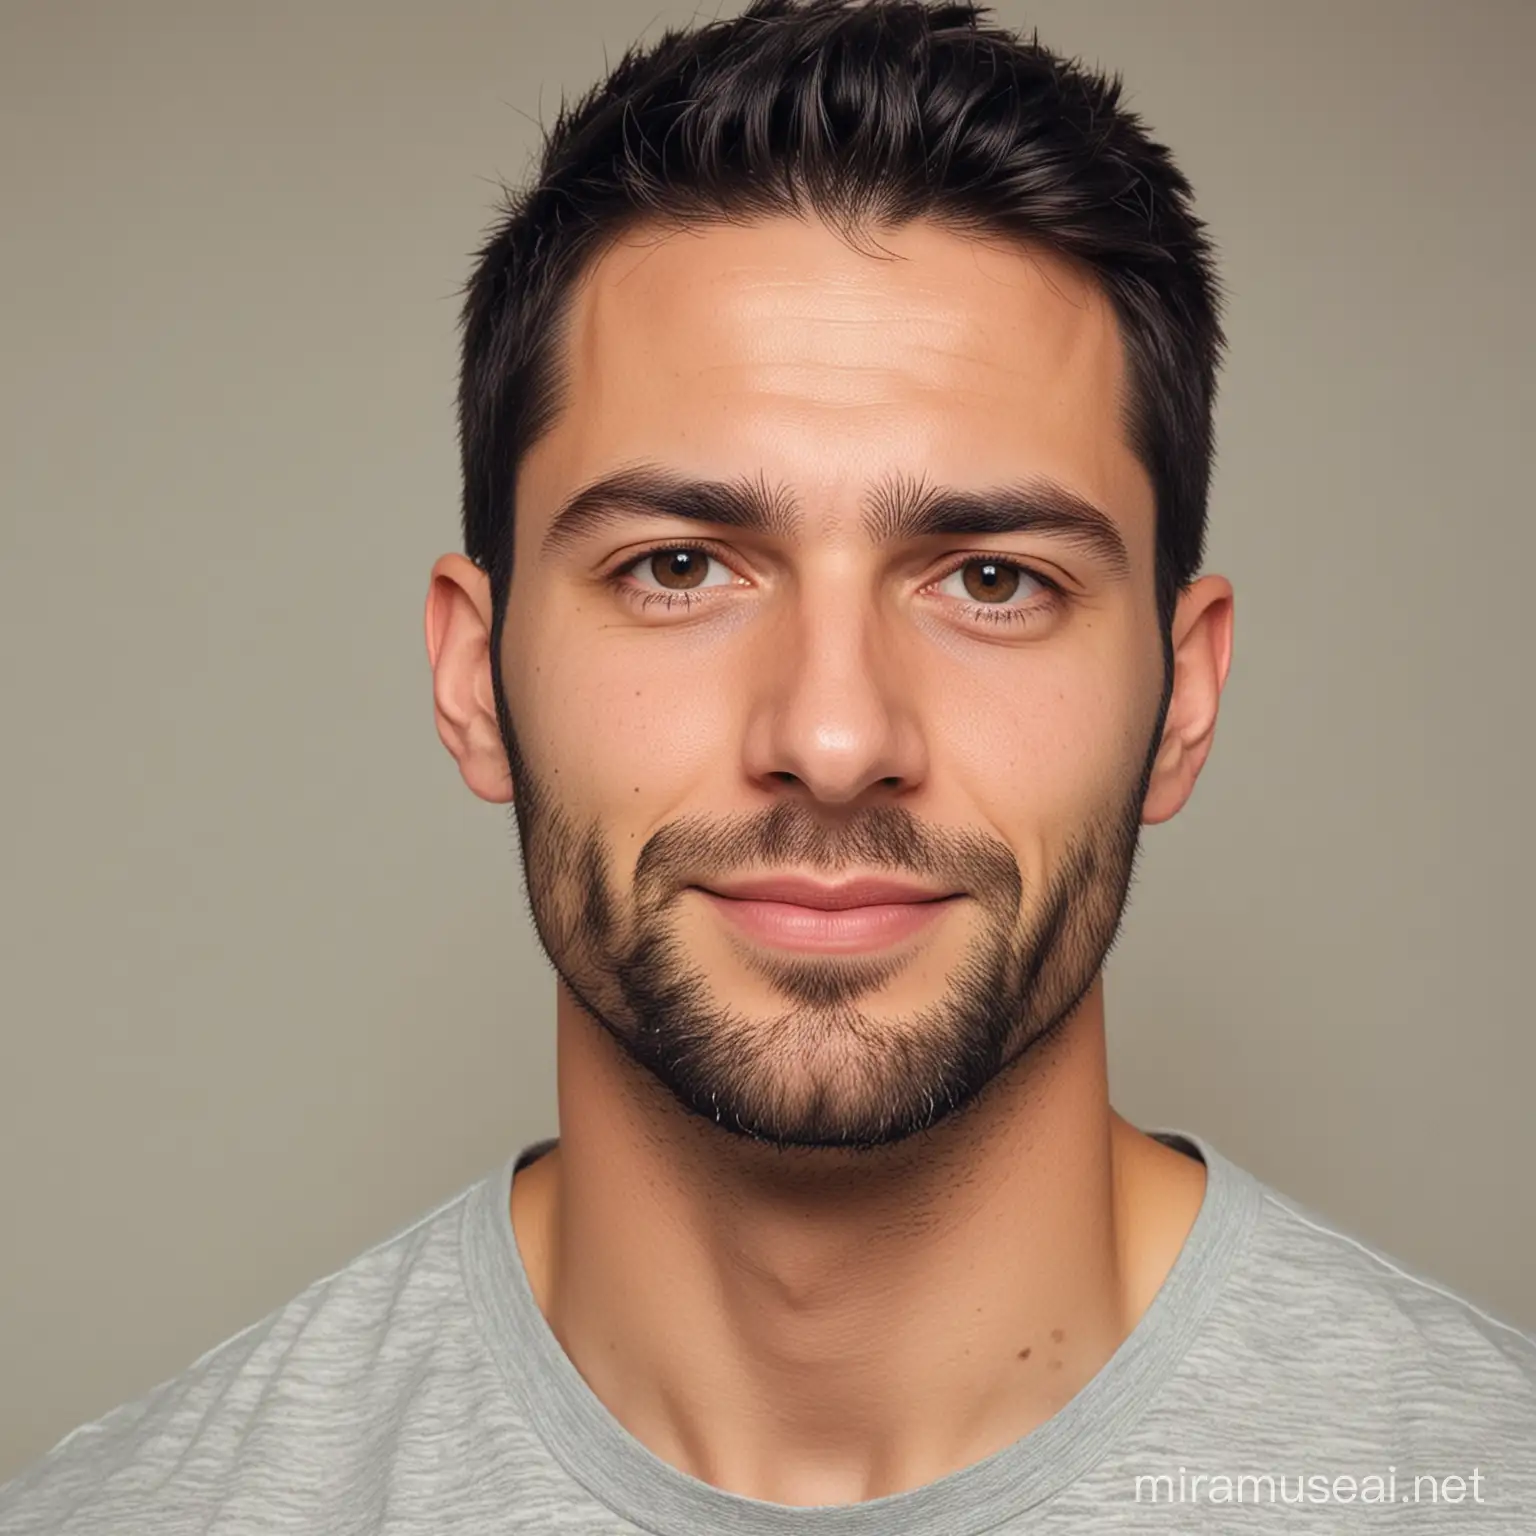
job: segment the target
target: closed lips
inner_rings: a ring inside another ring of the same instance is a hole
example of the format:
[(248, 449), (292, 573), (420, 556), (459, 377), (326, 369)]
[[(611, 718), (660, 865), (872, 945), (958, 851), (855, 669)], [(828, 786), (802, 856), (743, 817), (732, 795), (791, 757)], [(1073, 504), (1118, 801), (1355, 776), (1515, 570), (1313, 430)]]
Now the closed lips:
[(927, 888), (909, 883), (868, 878), (830, 885), (789, 877), (763, 877), (700, 888), (714, 895), (734, 900), (778, 902), (823, 910), (843, 910), (851, 908), (939, 901), (962, 893)]

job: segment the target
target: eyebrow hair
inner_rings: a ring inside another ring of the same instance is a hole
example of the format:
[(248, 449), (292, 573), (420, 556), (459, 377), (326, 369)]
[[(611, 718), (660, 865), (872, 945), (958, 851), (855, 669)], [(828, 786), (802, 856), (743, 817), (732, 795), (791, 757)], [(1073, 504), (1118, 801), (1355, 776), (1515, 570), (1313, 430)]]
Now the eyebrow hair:
[(1117, 577), (1129, 576), (1131, 565), (1125, 539), (1110, 514), (1046, 476), (1036, 476), (1007, 485), (979, 490), (934, 486), (896, 474), (880, 482), (868, 498), (864, 529), (873, 543), (887, 543), (935, 536), (988, 535), (1037, 532), (1055, 537), (1101, 560)]
[(587, 485), (562, 503), (544, 536), (540, 549), (545, 555), (564, 549), (598, 528), (637, 516), (660, 515), (763, 533), (789, 541), (800, 524), (791, 498), (783, 492), (775, 493), (762, 478), (727, 482), (688, 478), (658, 466), (643, 465), (614, 472)]
[[(1098, 507), (1044, 475), (983, 491), (936, 486), (898, 474), (883, 479), (866, 498), (863, 525), (870, 542), (887, 544), (930, 537), (1040, 532), (1076, 546), (1103, 561), (1118, 577), (1130, 574), (1130, 560), (1125, 541), (1113, 519)], [(789, 542), (802, 524), (791, 493), (771, 487), (763, 477), (726, 481), (689, 478), (657, 465), (639, 465), (605, 475), (577, 491), (559, 507), (540, 546), (545, 555), (565, 549), (596, 529), (635, 517), (657, 515), (748, 530)]]

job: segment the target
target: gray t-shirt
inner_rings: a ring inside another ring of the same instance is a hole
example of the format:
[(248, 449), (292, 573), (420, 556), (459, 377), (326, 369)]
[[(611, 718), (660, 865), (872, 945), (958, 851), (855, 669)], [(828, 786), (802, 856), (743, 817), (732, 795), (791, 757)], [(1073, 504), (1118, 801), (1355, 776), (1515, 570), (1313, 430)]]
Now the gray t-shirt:
[(165, 1533), (391, 1533), (395, 1536), (530, 1532), (593, 1536), (643, 1531), (659, 1536), (953, 1536), (1221, 1531), (1308, 1533), (1387, 1527), (1398, 1533), (1536, 1532), (1536, 1342), (1302, 1210), (1188, 1132), (1155, 1133), (1208, 1166), (1205, 1200), (1183, 1247), (1148, 1311), (1099, 1373), (1057, 1414), (1002, 1451), (917, 1489), (859, 1504), (803, 1508), (752, 1500), (717, 1489), (661, 1461), (625, 1430), (587, 1386), (537, 1309), (508, 1218), (512, 1172), (551, 1143), (536, 1146), (206, 1355), (175, 1379), (66, 1437), (47, 1457), (0, 1490), (0, 1533)]

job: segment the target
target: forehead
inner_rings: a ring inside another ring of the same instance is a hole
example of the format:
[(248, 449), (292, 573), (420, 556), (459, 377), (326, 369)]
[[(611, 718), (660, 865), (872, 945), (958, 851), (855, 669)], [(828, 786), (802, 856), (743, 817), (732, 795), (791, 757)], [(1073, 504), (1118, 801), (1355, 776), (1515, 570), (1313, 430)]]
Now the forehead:
[(1151, 539), (1152, 489), (1124, 438), (1121, 412), (1125, 368), (1118, 323), (1103, 291), (1078, 267), (1049, 253), (959, 234), (922, 221), (861, 237), (859, 249), (819, 222), (784, 217), (747, 224), (633, 232), (595, 261), (572, 295), (566, 320), (564, 408), (524, 462), (518, 505), (536, 518), (571, 490), (632, 461), (659, 462), (689, 473), (728, 479), (748, 474), (788, 485), (835, 521), (871, 483), (898, 471), (965, 488), (1044, 474), (1096, 504)]

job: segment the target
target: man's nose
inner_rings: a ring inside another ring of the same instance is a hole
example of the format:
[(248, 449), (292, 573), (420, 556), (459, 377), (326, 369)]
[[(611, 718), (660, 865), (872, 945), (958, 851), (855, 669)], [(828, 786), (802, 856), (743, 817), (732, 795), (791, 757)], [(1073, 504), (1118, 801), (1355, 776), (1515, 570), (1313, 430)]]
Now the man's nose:
[(889, 620), (873, 603), (850, 600), (845, 586), (842, 592), (805, 590), (797, 607), (764, 633), (762, 648), (748, 663), (755, 675), (744, 677), (752, 711), (746, 747), (749, 774), (764, 781), (798, 780), (816, 799), (835, 804), (852, 802), (877, 787), (887, 795), (912, 789), (926, 774), (926, 752), (913, 667), (890, 632)]

